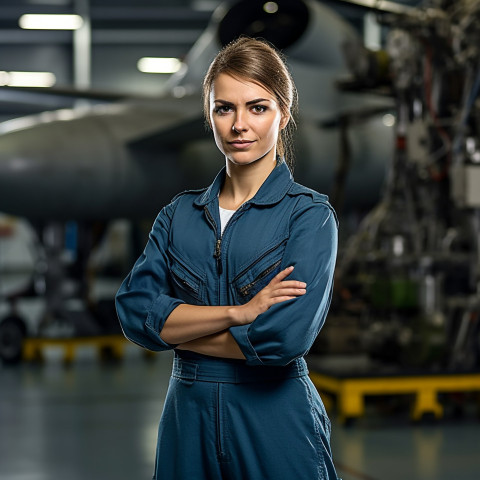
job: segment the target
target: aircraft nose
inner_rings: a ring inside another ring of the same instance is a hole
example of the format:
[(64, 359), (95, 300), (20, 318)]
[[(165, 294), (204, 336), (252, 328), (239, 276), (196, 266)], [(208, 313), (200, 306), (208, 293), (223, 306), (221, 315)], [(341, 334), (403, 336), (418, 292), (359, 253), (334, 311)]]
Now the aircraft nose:
[[(103, 170), (98, 161), (97, 155), (102, 153), (102, 145), (97, 145), (94, 135), (88, 135), (95, 126), (91, 126), (90, 130), (74, 123), (60, 122), (43, 124), (38, 121), (36, 125), (0, 134), (0, 211), (17, 216), (23, 216), (33, 219), (58, 219), (76, 217), (82, 218), (91, 213), (90, 207), (94, 198), (108, 194), (107, 185), (113, 175), (104, 164)], [(108, 167), (109, 157), (103, 157)]]
[(31, 146), (29, 135), (22, 135), (11, 133), (0, 136), (0, 211), (21, 215), (27, 205), (31, 202), (37, 203), (39, 199), (37, 194), (39, 186), (41, 188), (40, 178), (41, 172), (45, 170), (45, 166), (39, 151), (35, 151)]

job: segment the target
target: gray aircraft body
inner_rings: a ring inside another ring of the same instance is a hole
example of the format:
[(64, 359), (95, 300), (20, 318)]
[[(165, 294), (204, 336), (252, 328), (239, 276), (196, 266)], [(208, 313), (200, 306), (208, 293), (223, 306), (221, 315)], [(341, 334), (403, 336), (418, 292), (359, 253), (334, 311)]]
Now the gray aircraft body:
[[(0, 211), (38, 221), (65, 220), (85, 220), (151, 217), (181, 189), (207, 186), (223, 162), (202, 117), (201, 82), (209, 63), (223, 45), (242, 33), (265, 38), (280, 48), (285, 54), (299, 91), (300, 112), (296, 144), (297, 163), (295, 173), (297, 180), (325, 193), (330, 194), (343, 139), (337, 128), (332, 128), (342, 116), (355, 115), (366, 108), (388, 106), (388, 100), (338, 91), (335, 82), (347, 71), (342, 46), (347, 41), (362, 41), (352, 27), (328, 8), (313, 0), (281, 0), (276, 13), (267, 13), (262, 8), (262, 2), (243, 1), (224, 4), (217, 9), (208, 27), (189, 52), (183, 69), (171, 78), (163, 94), (158, 98), (143, 100), (135, 99), (74, 109), (52, 111), (0, 123)], [(351, 171), (346, 183), (346, 195), (350, 202), (360, 207), (370, 205), (376, 200), (392, 147), (392, 131), (382, 123), (382, 114), (366, 117), (348, 131)]]

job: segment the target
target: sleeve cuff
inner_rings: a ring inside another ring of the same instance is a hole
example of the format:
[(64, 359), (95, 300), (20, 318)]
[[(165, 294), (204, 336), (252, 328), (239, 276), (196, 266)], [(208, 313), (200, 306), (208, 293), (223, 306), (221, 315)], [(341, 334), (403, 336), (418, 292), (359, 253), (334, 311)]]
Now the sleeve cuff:
[(150, 333), (155, 339), (155, 341), (159, 343), (168, 349), (177, 347), (176, 345), (167, 343), (162, 340), (160, 336), (160, 333), (164, 325), (166, 320), (170, 314), (176, 307), (186, 302), (179, 299), (172, 298), (165, 295), (160, 295), (154, 303), (148, 315), (145, 325)]
[(246, 364), (252, 366), (258, 365), (262, 365), (263, 363), (258, 356), (250, 341), (248, 337), (248, 330), (250, 326), (249, 324), (232, 327), (229, 328), (230, 332), (239, 346), (246, 359)]

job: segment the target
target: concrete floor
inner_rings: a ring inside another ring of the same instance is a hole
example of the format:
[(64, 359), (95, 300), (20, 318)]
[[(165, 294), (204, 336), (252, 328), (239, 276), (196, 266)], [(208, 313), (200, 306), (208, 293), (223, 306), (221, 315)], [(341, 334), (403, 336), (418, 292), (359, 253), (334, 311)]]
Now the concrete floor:
[[(131, 480), (150, 479), (152, 475), (157, 428), (170, 370), (171, 354), (162, 353), (149, 360), (145, 359), (137, 347), (131, 346), (122, 363), (111, 365), (99, 364), (91, 352), (79, 352), (73, 365), (65, 368), (56, 352), (51, 352), (43, 365), (24, 364), (14, 368), (0, 367), (0, 480)], [(333, 415), (332, 447), (339, 474), (344, 480), (474, 480), (480, 479), (480, 421), (471, 411), (461, 419), (446, 418), (431, 425), (411, 425), (406, 411), (398, 408), (396, 414), (375, 407), (352, 427), (347, 428), (337, 424)]]

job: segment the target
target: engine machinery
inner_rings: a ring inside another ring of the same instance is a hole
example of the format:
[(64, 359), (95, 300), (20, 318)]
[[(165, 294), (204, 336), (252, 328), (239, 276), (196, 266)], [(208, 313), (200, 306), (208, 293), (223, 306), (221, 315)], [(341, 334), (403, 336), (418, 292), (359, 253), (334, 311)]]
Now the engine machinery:
[(321, 334), (319, 348), (334, 348), (331, 343), (336, 337), (337, 347), (345, 352), (366, 351), (371, 359), (404, 367), (446, 371), (471, 370), (480, 367), (480, 283), (480, 103), (477, 97), (480, 89), (480, 2), (473, 0), (450, 1), (438, 0), (401, 14), (377, 13), (378, 20), (385, 32), (385, 49), (375, 53), (357, 45), (346, 45), (345, 50), (354, 79), (349, 88), (390, 92), (396, 100), (395, 146), (381, 201), (363, 219), (338, 256), (337, 286), (322, 345)]

